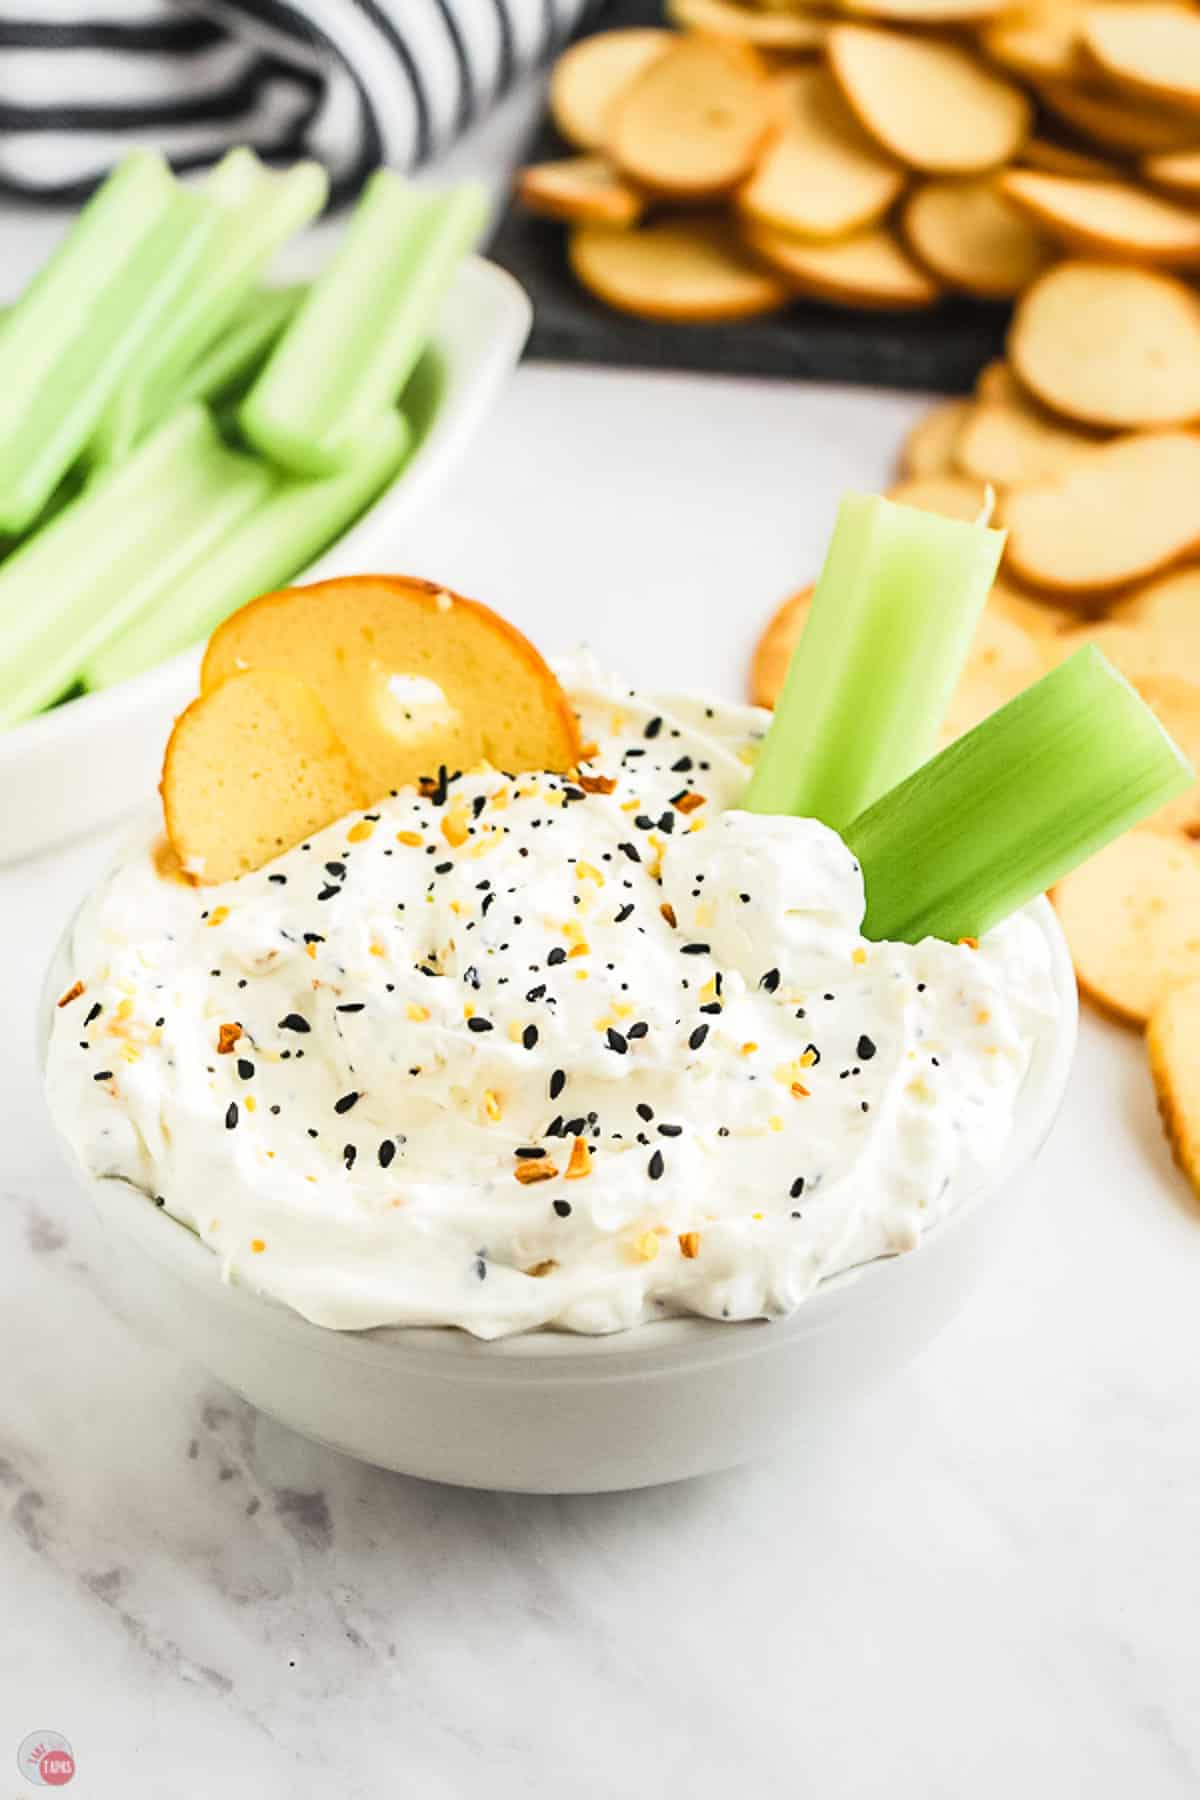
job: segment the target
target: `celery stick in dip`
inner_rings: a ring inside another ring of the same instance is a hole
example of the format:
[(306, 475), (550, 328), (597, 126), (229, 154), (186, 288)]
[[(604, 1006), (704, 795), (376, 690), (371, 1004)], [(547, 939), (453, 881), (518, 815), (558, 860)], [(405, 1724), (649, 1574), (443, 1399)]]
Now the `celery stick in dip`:
[(420, 194), (383, 169), (370, 179), (336, 256), (315, 284), (241, 408), (240, 423), (247, 439), (265, 455), (302, 474), (333, 473), (359, 451), (381, 414), (395, 403), (426, 344), (438, 308), (460, 262), (480, 232), (486, 212), (485, 195), (472, 184), (443, 195)]
[(875, 496), (850, 495), (843, 499), (813, 603), (752, 780), (746, 804), (751, 811), (810, 815), (839, 830), (930, 755), (996, 571), (1004, 534), (899, 505)]
[(270, 492), (271, 474), (265, 464), (226, 447), (204, 407), (182, 409), (113, 473), (90, 484), (81, 496), (0, 565), (0, 728), (26, 718), (58, 697), (102, 646), (142, 612), (169, 595), (177, 579), (224, 538)]

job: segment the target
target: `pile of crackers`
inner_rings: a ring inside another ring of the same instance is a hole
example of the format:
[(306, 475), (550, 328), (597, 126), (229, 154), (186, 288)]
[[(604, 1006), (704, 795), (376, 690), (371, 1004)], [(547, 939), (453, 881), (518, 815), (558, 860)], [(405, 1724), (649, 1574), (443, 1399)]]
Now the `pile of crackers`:
[[(1006, 553), (946, 724), (947, 739), (971, 727), (1079, 646), (1093, 641), (1133, 683), (1195, 765), (1200, 765), (1200, 436), (1185, 423), (1200, 415), (1200, 300), (1179, 278), (1118, 264), (1066, 259), (1038, 279), (1015, 308), (1006, 360), (985, 367), (973, 398), (943, 402), (920, 421), (905, 443), (893, 498), (953, 517), (978, 519), (994, 493), (994, 522), (1008, 527)], [(1200, 783), (1060, 883), (1052, 896), (1073, 953), (1081, 990), (1102, 1012), (1144, 1032), (1164, 1124), (1181, 1165), (1200, 1194)], [(810, 588), (790, 597), (770, 620), (756, 651), (750, 688), (758, 704), (773, 704), (807, 614)]]
[(550, 103), (559, 132), (580, 154), (523, 170), (518, 191), (528, 208), (569, 223), (569, 263), (580, 282), (612, 308), (682, 324), (744, 318), (786, 306), (797, 294), (859, 309), (929, 307), (945, 292), (1012, 300), (1066, 252), (1115, 257), (1156, 268), (1200, 267), (1200, 9), (1156, 0), (1027, 0), (830, 0), (667, 0), (666, 14), (680, 29), (613, 30), (578, 42), (558, 61)]

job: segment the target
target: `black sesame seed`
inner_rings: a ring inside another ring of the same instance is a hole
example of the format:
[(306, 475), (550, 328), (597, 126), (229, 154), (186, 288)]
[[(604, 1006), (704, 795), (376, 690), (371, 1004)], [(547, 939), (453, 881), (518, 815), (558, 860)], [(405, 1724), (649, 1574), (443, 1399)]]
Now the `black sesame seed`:
[(102, 1011), (102, 1006), (99, 1001), (93, 1004), (84, 1021), (84, 1027), (85, 1029), (92, 1024)]
[(688, 772), (693, 768), (693, 763), (690, 756), (684, 755), (671, 765), (671, 772)]
[(466, 1021), (469, 1030), (475, 1033), (490, 1032), (494, 1028), (492, 1022), (480, 1016), (474, 1016)]
[(485, 1280), (488, 1274), (486, 1259), (482, 1254), (476, 1257), (475, 1266), (475, 1271), (477, 1278), (481, 1281)]
[(628, 1040), (637, 1040), (648, 1036), (649, 1027), (647, 1023), (643, 1021), (637, 1021), (628, 1028), (627, 1034)]
[(553, 1210), (558, 1217), (563, 1218), (570, 1216), (572, 1210), (571, 1203), (564, 1199), (557, 1199), (553, 1201)]
[(566, 1076), (564, 1070), (557, 1069), (551, 1073), (549, 1084), (549, 1097), (552, 1101), (557, 1099), (561, 1094), (566, 1083)]
[(582, 1135), (587, 1122), (582, 1116), (571, 1120), (567, 1122), (564, 1128), (566, 1133), (576, 1136)]
[(227, 1130), (232, 1130), (238, 1125), (239, 1110), (236, 1102), (230, 1102), (225, 1114), (225, 1126)]
[(521, 1146), (516, 1148), (515, 1155), (518, 1159), (527, 1160), (536, 1160), (545, 1158), (546, 1152), (544, 1148), (535, 1146)]
[(528, 991), (525, 997), (528, 1003), (535, 1003), (543, 998), (546, 993), (546, 988), (544, 984), (541, 984)]
[(626, 1038), (614, 1028), (608, 1027), (606, 1034), (606, 1040), (609, 1048), (619, 1054), (625, 1054), (628, 1046)]
[(396, 1148), (394, 1141), (386, 1138), (379, 1146), (378, 1153), (378, 1162), (382, 1168), (387, 1169), (395, 1158)]
[(758, 984), (760, 988), (769, 993), (774, 993), (779, 987), (781, 979), (780, 971), (776, 968), (771, 968), (761, 976)]
[(464, 981), (474, 990), (478, 991), (481, 985), (481, 981), (478, 970), (475, 966), (471, 965), (466, 968), (463, 975)]
[(650, 1179), (656, 1181), (662, 1177), (665, 1169), (664, 1159), (660, 1150), (655, 1149), (648, 1163), (647, 1170)]
[(644, 831), (648, 831), (654, 828), (655, 821), (648, 815), (643, 813), (635, 816), (634, 822), (636, 827)]
[(349, 1143), (343, 1146), (343, 1160), (348, 1171), (353, 1168), (357, 1155), (357, 1150), (355, 1144)]
[(255, 1065), (249, 1059), (239, 1058), (236, 1065), (239, 1077), (244, 1081), (250, 1080), (255, 1075)]
[(795, 1179), (791, 1185), (789, 1192), (791, 1198), (796, 1199), (803, 1195), (805, 1188), (805, 1178), (801, 1176)]
[(694, 942), (680, 946), (680, 953), (686, 955), (703, 955), (710, 954), (710, 945), (706, 943)]
[(330, 884), (321, 889), (317, 895), (317, 900), (323, 902), (337, 896), (342, 890), (336, 885)]
[(622, 842), (617, 847), (632, 861), (640, 864), (641, 858), (636, 846), (628, 842)]
[(658, 1125), (657, 1129), (659, 1134), (668, 1138), (675, 1138), (681, 1136), (683, 1128), (680, 1125), (671, 1123), (663, 1123)]
[(856, 1048), (856, 1055), (860, 1060), (865, 1061), (872, 1059), (876, 1053), (876, 1045), (868, 1035), (864, 1034), (859, 1037)]
[(625, 922), (632, 914), (635, 906), (631, 903), (627, 903), (623, 905), (615, 916), (614, 922), (619, 923)]
[(663, 721), (661, 717), (657, 716), (649, 721), (645, 727), (643, 733), (644, 737), (651, 740), (658, 737), (662, 729)]
[(335, 1103), (334, 1110), (336, 1114), (343, 1115), (351, 1111), (356, 1104), (360, 1096), (357, 1091), (352, 1091), (340, 1097)]
[(651, 1122), (654, 1117), (653, 1110), (649, 1103), (637, 1103), (636, 1110), (639, 1116), (646, 1122)]
[(310, 1024), (303, 1016), (296, 1013), (289, 1013), (279, 1022), (278, 1029), (291, 1031), (300, 1034), (306, 1034), (310, 1032), (311, 1028)]
[(708, 1025), (703, 1023), (695, 1028), (690, 1035), (688, 1042), (691, 1049), (698, 1050), (704, 1043), (709, 1031)]
[(346, 1014), (353, 1014), (358, 1013), (364, 1010), (365, 1003), (342, 1003), (335, 1007), (335, 1012)]
[(522, 1036), (523, 1047), (531, 1051), (538, 1043), (538, 1029), (536, 1025), (530, 1024), (524, 1030)]
[(113, 1070), (102, 1070), (95, 1073), (92, 1078), (97, 1082), (103, 1082), (113, 1079)]
[(434, 872), (438, 875), (443, 875), (448, 873), (452, 870), (454, 865), (452, 861), (443, 861), (435, 866)]

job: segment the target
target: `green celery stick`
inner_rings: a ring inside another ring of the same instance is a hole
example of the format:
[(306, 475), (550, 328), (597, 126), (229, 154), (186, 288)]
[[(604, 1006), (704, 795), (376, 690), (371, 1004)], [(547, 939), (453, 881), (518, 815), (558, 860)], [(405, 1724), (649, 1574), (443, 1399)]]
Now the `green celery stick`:
[(425, 346), (439, 305), (459, 264), (479, 234), (487, 211), (484, 191), (471, 184), (442, 195), (421, 195), (385, 169), (369, 180), (336, 255), (317, 281), (241, 407), (240, 422), (246, 438), (267, 456), (302, 474), (332, 473), (350, 457), (385, 409), (394, 405)]
[(205, 197), (217, 206), (220, 223), (211, 249), (100, 420), (89, 453), (98, 464), (118, 462), (147, 427), (167, 410), (165, 403), (187, 369), (225, 330), (281, 245), (319, 213), (328, 195), (328, 177), (315, 162), (299, 162), (283, 172), (270, 171), (249, 149), (239, 148), (227, 153), (204, 186)]
[(751, 811), (813, 816), (838, 830), (922, 763), (931, 752), (993, 580), (1004, 541), (1003, 533), (895, 504), (876, 496), (848, 495), (842, 500), (820, 580), (744, 802)]
[(226, 447), (206, 410), (198, 405), (180, 410), (109, 477), (96, 482), (0, 565), (0, 727), (19, 722), (50, 702), (75, 679), (98, 650), (143, 611), (168, 598), (179, 577), (215, 548), (271, 490), (271, 473), (260, 461)]
[(1190, 785), (1196, 774), (1145, 702), (1092, 644), (1086, 646), (938, 754), (853, 821), (842, 835), (862, 866), (867, 900), (864, 932), (870, 938), (915, 942), (928, 935), (954, 941), (977, 937)]
[[(124, 238), (114, 230), (89, 239), (92, 263), (79, 266), (77, 288), (67, 297), (52, 283), (40, 292), (36, 279), (0, 333), (0, 530), (20, 531), (35, 519), (66, 472), (79, 456), (121, 380), (177, 300), (201, 260), (218, 222), (215, 210), (201, 195), (178, 189), (156, 215), (151, 229), (134, 239), (127, 225)], [(38, 378), (31, 380), (20, 366), (26, 342), (40, 331), (53, 338), (53, 355), (38, 354)]]
[(304, 283), (256, 290), (245, 299), (224, 332), (188, 367), (166, 398), (165, 409), (193, 400), (220, 402), (250, 380), (266, 360), (267, 355), (299, 307), (308, 289)]
[(102, 688), (147, 669), (208, 635), (232, 610), (259, 593), (282, 586), (311, 563), (329, 541), (341, 534), (395, 474), (410, 444), (411, 432), (403, 416), (392, 410), (377, 421), (370, 449), (337, 475), (312, 479), (278, 474), (266, 499), (198, 562), (161, 600), (91, 659), (82, 675), (88, 689)]

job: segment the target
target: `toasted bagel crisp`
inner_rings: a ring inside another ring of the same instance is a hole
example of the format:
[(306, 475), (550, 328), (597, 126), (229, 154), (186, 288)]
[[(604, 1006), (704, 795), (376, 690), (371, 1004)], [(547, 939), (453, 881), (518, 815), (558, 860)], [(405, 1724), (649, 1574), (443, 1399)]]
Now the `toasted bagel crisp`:
[(436, 772), (439, 765), (466, 770), (486, 761), (509, 771), (567, 769), (579, 758), (577, 720), (556, 677), (525, 637), (488, 608), (417, 578), (374, 575), (347, 577), (267, 594), (249, 603), (220, 626), (209, 643), (201, 673), (202, 694), (243, 668), (282, 670), (306, 682), (319, 697), (371, 800)]
[(161, 787), (167, 838), (183, 874), (196, 883), (214, 884), (232, 880), (258, 868), (354, 808), (368, 804), (368, 791), (311, 685), (296, 675), (271, 668), (235, 672), (213, 683), (178, 718), (166, 748)]
[(1173, 984), (1200, 977), (1200, 847), (1180, 837), (1139, 827), (1113, 842), (1058, 883), (1051, 895), (1072, 952), (1081, 990), (1103, 1012), (1124, 1023), (1143, 1026)]
[(1147, 1054), (1162, 1125), (1175, 1161), (1196, 1194), (1200, 1198), (1200, 979), (1170, 986), (1153, 1010), (1146, 1028)]

